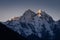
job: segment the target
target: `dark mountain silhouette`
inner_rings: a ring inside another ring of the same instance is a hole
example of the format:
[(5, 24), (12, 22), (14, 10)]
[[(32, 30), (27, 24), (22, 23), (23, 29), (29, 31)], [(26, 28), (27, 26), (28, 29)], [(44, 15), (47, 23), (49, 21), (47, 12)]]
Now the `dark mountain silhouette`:
[(20, 35), (16, 32), (15, 32), (9, 28), (5, 25), (0, 22), (0, 40), (1, 40), (5, 39), (3, 40), (9, 39), (7, 40), (12, 39), (14, 39), (19, 40), (17, 39), (24, 40), (26, 39)]
[(43, 40), (37, 36), (33, 34), (32, 34), (28, 36), (27, 39), (28, 40)]

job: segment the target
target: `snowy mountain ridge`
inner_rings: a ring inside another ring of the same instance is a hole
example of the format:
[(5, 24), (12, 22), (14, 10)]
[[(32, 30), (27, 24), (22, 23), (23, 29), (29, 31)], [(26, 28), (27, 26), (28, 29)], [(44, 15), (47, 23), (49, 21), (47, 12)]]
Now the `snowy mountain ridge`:
[[(33, 34), (39, 37), (39, 38), (43, 37), (42, 34), (43, 36), (43, 32), (47, 32), (48, 33), (47, 36), (49, 33), (50, 37), (53, 37), (55, 35), (54, 30), (53, 32), (55, 25), (54, 27), (55, 23), (55, 22), (50, 15), (46, 14), (43, 10), (41, 13), (41, 16), (38, 16), (37, 13), (34, 12), (29, 9), (17, 20), (13, 20), (4, 22), (5, 26), (6, 24), (7, 26), (8, 27), (20, 34), (25, 37), (27, 37), (32, 34)], [(59, 27), (60, 27), (60, 26), (59, 25)], [(45, 34), (44, 33), (44, 35), (45, 35)]]

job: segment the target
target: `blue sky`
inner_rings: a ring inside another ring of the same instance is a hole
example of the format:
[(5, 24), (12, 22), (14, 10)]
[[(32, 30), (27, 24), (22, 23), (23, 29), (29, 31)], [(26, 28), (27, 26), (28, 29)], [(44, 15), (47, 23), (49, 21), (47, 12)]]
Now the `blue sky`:
[(30, 9), (35, 12), (37, 12), (38, 9), (41, 9), (51, 16), (52, 16), (54, 20), (59, 20), (60, 18), (60, 0), (0, 0), (0, 21), (5, 21), (12, 17), (16, 16), (20, 16), (24, 14), (23, 13), (27, 10)]

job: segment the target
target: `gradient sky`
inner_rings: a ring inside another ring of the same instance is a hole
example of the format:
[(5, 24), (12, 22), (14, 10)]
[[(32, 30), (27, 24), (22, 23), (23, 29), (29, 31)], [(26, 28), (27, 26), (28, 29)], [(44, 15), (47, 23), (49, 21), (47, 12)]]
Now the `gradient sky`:
[(59, 20), (60, 18), (60, 0), (0, 0), (0, 21), (5, 21), (12, 17), (16, 16), (20, 16), (23, 15), (24, 12), (28, 9), (30, 9), (35, 12), (39, 9), (41, 9), (51, 16), (52, 16), (54, 20)]

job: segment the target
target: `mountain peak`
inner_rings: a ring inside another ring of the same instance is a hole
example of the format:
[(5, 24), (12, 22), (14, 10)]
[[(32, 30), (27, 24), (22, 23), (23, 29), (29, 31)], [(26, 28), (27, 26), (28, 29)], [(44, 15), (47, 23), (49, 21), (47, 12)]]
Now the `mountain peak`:
[(22, 19), (19, 21), (24, 22), (22, 21), (27, 22), (30, 20), (32, 20), (30, 19), (36, 15), (36, 13), (29, 9), (28, 10), (24, 12), (23, 16), (19, 19)]
[(29, 9), (28, 10), (24, 12), (23, 16), (26, 15), (34, 15), (36, 13)]
[(29, 11), (31, 11), (31, 9), (26, 10)]
[(41, 13), (42, 11), (40, 8), (37, 12), (37, 13)]
[(42, 10), (41, 9), (37, 11), (37, 14), (40, 18), (42, 11)]
[(25, 11), (25, 13), (28, 12), (32, 13), (33, 11), (29, 9)]
[(8, 21), (17, 20), (17, 21), (20, 20), (22, 22), (27, 22), (31, 21), (34, 17), (38, 17), (35, 19), (39, 18), (40, 20), (41, 18), (47, 20), (53, 20), (51, 16), (47, 14), (46, 13), (46, 12), (41, 10), (41, 9), (36, 12), (38, 13), (33, 12), (32, 10), (28, 9), (28, 10), (24, 12), (24, 14), (20, 17), (14, 17), (8, 20)]

